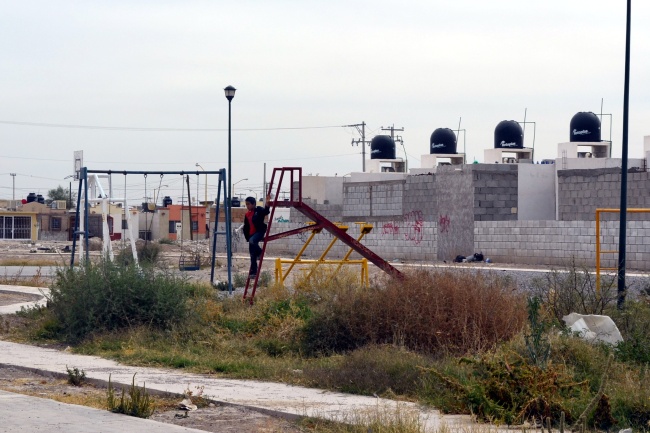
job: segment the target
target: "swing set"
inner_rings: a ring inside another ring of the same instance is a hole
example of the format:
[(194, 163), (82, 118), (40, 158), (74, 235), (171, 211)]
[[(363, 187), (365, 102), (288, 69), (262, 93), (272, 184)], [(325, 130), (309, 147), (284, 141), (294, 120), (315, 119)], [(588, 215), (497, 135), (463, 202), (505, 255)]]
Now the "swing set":
[[(218, 218), (220, 211), (222, 192), (225, 203), (227, 199), (227, 187), (226, 170), (210, 171), (139, 171), (91, 170), (86, 167), (81, 167), (79, 174), (78, 198), (76, 209), (70, 265), (73, 269), (77, 248), (79, 252), (79, 258), (81, 262), (89, 263), (89, 239), (92, 235), (89, 231), (89, 203), (100, 203), (102, 208), (102, 224), (103, 252), (110, 260), (114, 259), (109, 232), (108, 217), (110, 203), (121, 203), (123, 208), (123, 221), (122, 228), (127, 227), (134, 263), (139, 267), (135, 242), (137, 231), (137, 223), (133, 225), (127, 201), (126, 186), (127, 175), (143, 175), (145, 182), (145, 197), (147, 197), (147, 175), (160, 175), (158, 195), (165, 175), (179, 175), (183, 176), (187, 186), (188, 204), (190, 200), (190, 185), (189, 174), (195, 174), (198, 178), (199, 174), (207, 175), (211, 174), (218, 175), (218, 187), (216, 201), (216, 217), (212, 226), (211, 271), (210, 281), (214, 286), (214, 274), (216, 258), (217, 235), (225, 235), (227, 259), (228, 283), (229, 293), (232, 294), (231, 212), (230, 206), (225, 206), (226, 219), (225, 224), (225, 231), (218, 231)], [(110, 181), (112, 174), (124, 174), (124, 197), (109, 197), (104, 191), (99, 182), (99, 174), (108, 175)], [(179, 260), (179, 270), (184, 271), (191, 271), (200, 269), (200, 258), (197, 245), (192, 253), (184, 249), (183, 240), (184, 236), (181, 231), (181, 253)], [(154, 192), (153, 203), (145, 201), (142, 206), (142, 210), (145, 214), (145, 246), (150, 240), (150, 235), (153, 222), (153, 216), (149, 222), (149, 214), (155, 211), (158, 198)], [(187, 206), (190, 240), (193, 241), (192, 219), (192, 208), (191, 204)], [(181, 205), (181, 230), (183, 226), (183, 203), (185, 191), (183, 190)], [(99, 189), (99, 198), (89, 198), (89, 185), (94, 197), (96, 189)], [(126, 237), (122, 236), (123, 249)], [(196, 220), (198, 225), (198, 207)], [(198, 196), (198, 181), (197, 182), (197, 198)]]

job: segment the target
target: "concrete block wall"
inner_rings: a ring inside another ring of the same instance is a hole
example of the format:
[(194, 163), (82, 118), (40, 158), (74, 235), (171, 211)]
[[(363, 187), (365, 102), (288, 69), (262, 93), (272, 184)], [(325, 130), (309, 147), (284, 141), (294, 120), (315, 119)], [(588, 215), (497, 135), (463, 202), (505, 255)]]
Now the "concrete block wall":
[(371, 183), (363, 182), (364, 183), (343, 183), (343, 209), (342, 213), (344, 218), (354, 218), (359, 216), (370, 215), (371, 205)]
[[(558, 170), (558, 219), (564, 221), (580, 220), (585, 221), (594, 221), (596, 208), (607, 208), (618, 209), (620, 205), (620, 197), (621, 181), (620, 168), (605, 168), (589, 170)], [(628, 174), (627, 203), (629, 208), (650, 208), (650, 172), (633, 172)], [(628, 221), (637, 220), (650, 220), (650, 213), (648, 214), (628, 214)], [(618, 220), (619, 216), (615, 214), (604, 214), (601, 220), (610, 221)]]
[[(476, 221), (474, 237), (475, 241), (475, 250), (484, 254), (495, 262), (542, 265), (567, 266), (574, 258), (578, 265), (595, 266), (596, 236), (595, 221)], [(650, 221), (629, 221), (627, 231), (627, 246), (626, 250), (627, 266), (632, 269), (650, 270), (650, 263), (647, 259), (650, 254)], [(618, 222), (611, 221), (601, 224), (601, 250), (618, 250)], [(603, 267), (617, 267), (617, 254), (602, 254), (601, 258)]]
[[(305, 200), (305, 203), (311, 207), (316, 211), (331, 221), (343, 221), (343, 205), (333, 205), (317, 204), (310, 200)], [(295, 223), (301, 223), (303, 224), (311, 220), (298, 211), (294, 208), (290, 208), (290, 222)]]
[(428, 222), (435, 222), (437, 219), (437, 187), (434, 174), (410, 175), (406, 180), (403, 198), (403, 213), (407, 215), (414, 212), (419, 212), (423, 221)]
[(437, 260), (451, 260), (458, 255), (466, 255), (473, 251), (474, 245), (474, 194), (473, 175), (471, 166), (464, 166), (463, 170), (457, 172), (453, 166), (440, 166), (436, 174), (437, 202), (436, 207), (438, 215), (437, 226), (438, 230), (437, 245)]
[(518, 164), (487, 164), (485, 165), (477, 165), (471, 166), (473, 174), (473, 185), (474, 189), (473, 199), (474, 217), (475, 221), (494, 221), (517, 220), (518, 196)]

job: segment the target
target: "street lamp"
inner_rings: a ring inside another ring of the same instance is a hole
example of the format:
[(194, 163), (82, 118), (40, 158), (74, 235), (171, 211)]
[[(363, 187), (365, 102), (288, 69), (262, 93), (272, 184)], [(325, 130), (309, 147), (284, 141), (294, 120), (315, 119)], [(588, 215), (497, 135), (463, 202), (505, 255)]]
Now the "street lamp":
[(16, 173), (10, 173), (10, 174), (12, 177), (12, 184), (13, 182), (12, 191), (12, 200), (15, 201), (15, 181)]
[(249, 178), (246, 178), (242, 179), (238, 181), (233, 184), (233, 196), (234, 194), (234, 186), (239, 183), (243, 181), (247, 181), (248, 179)]
[[(69, 181), (69, 199), (67, 204), (66, 205), (66, 209), (72, 208), (73, 204), (72, 203), (72, 196), (71, 185), (72, 181)], [(63, 178), (66, 179), (72, 178), (76, 177), (73, 175), (69, 175)]]
[[(157, 203), (159, 196), (160, 190), (164, 187), (169, 187), (169, 185), (160, 185), (160, 187), (158, 188), (154, 188), (154, 196), (153, 194), (154, 205), (158, 206), (157, 205)], [(156, 195), (156, 190), (159, 193), (157, 194)]]
[[(227, 175), (228, 179), (227, 204), (224, 209), (227, 211), (227, 227), (229, 227), (232, 222), (232, 208), (231, 210), (232, 202), (231, 187), (232, 183), (231, 156), (231, 102), (235, 95), (236, 89), (230, 85), (224, 88), (225, 96), (228, 100), (228, 170)], [(227, 245), (227, 262), (229, 281), (229, 293), (232, 294), (232, 282), (230, 276), (231, 276), (232, 262), (232, 238), (229, 233)]]
[[(207, 189), (208, 183), (207, 172), (205, 175), (205, 189), (204, 204), (206, 207), (210, 207), (209, 206), (207, 203)], [(195, 166), (200, 168), (203, 171), (205, 171), (203, 167), (198, 163), (196, 163)]]

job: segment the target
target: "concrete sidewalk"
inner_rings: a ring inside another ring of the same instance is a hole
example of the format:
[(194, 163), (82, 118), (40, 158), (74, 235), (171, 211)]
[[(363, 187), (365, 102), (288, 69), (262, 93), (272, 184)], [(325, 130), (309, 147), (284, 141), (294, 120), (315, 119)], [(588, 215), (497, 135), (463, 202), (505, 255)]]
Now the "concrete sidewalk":
[(113, 413), (106, 410), (93, 409), (88, 407), (62, 403), (47, 399), (0, 391), (0, 432), (7, 433), (30, 433), (35, 432), (58, 433), (114, 433), (155, 431), (157, 433), (205, 433), (204, 431)]
[[(469, 416), (442, 415), (439, 411), (421, 407), (413, 403), (353, 395), (270, 382), (216, 378), (208, 375), (191, 374), (180, 370), (129, 366), (94, 356), (78, 355), (63, 351), (4, 341), (0, 341), (0, 363), (45, 372), (65, 374), (66, 366), (78, 368), (86, 373), (87, 378), (101, 382), (107, 382), (110, 374), (112, 383), (130, 385), (134, 374), (138, 385), (146, 384), (148, 390), (181, 394), (188, 388), (193, 390), (197, 386), (204, 386), (204, 395), (218, 402), (239, 405), (273, 415), (289, 418), (309, 416), (333, 420), (351, 420), (357, 413), (380, 410), (384, 413), (395, 411), (399, 407), (401, 412), (410, 411), (417, 414), (429, 431), (440, 427), (443, 423), (449, 426), (469, 424)], [(38, 294), (40, 289), (16, 286), (0, 286), (0, 290), (7, 290)], [(18, 310), (15, 305), (6, 307), (6, 313)]]
[[(49, 288), (42, 288), (23, 286), (0, 285), (0, 291), (21, 293), (42, 296), (49, 293)], [(0, 306), (0, 315), (5, 314), (13, 314), (19, 311), (23, 307), (44, 306), (47, 300), (43, 297), (40, 300), (2, 306)]]

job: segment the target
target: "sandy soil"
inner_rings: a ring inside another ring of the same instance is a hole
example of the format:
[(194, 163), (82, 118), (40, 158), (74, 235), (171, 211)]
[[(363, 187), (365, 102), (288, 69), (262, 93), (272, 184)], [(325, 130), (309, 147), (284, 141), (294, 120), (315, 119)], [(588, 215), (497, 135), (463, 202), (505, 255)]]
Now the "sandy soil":
[[(156, 421), (212, 432), (232, 433), (245, 431), (250, 432), (274, 432), (297, 433), (302, 431), (298, 426), (289, 421), (264, 414), (244, 408), (212, 403), (193, 412), (186, 417), (182, 412), (174, 409), (177, 403), (181, 401), (182, 397), (161, 397), (155, 396), (158, 408), (150, 419)], [(68, 384), (66, 380), (13, 367), (0, 365), (0, 389), (7, 391), (76, 404), (80, 404), (97, 408), (105, 409), (106, 395), (106, 388), (88, 384), (78, 387)]]

